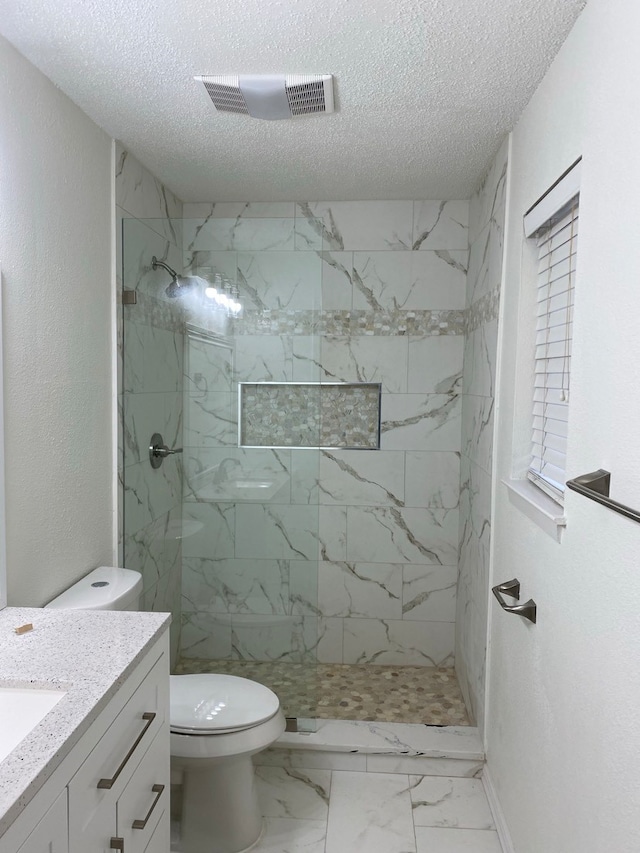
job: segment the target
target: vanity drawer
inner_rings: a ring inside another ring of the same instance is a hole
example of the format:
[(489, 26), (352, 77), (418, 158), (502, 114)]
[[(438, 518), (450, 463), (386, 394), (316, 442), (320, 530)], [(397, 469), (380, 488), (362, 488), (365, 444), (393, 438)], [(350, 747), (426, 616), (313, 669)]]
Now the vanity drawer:
[[(123, 848), (126, 853), (145, 853), (152, 838), (164, 814), (169, 814), (169, 796), (170, 792), (169, 775), (169, 739), (160, 732), (140, 763), (117, 803), (117, 835), (123, 842)], [(168, 832), (164, 840), (164, 853), (168, 850)]]
[(162, 656), (152, 668), (72, 779), (69, 785), (69, 802), (71, 853), (86, 853), (90, 850), (103, 849), (95, 844), (104, 834), (113, 835), (116, 804), (136, 769), (160, 730), (168, 742), (168, 727), (165, 723), (168, 717), (168, 682), (166, 657)]
[(162, 815), (144, 852), (145, 853), (166, 853), (170, 849), (169, 845), (170, 833), (170, 812), (168, 807)]

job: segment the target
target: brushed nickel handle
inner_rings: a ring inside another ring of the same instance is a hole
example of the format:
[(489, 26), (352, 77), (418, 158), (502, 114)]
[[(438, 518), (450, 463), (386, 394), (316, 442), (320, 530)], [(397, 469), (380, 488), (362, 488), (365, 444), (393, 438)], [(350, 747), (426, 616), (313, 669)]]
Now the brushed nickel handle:
[(171, 455), (179, 454), (183, 452), (183, 448), (175, 448), (171, 449), (164, 443), (164, 439), (160, 433), (154, 433), (150, 439), (149, 448), (149, 458), (151, 466), (155, 469), (159, 468), (165, 458)]
[(100, 779), (97, 785), (97, 789), (111, 789), (116, 782), (119, 776), (133, 754), (156, 717), (156, 713), (152, 712), (146, 712), (142, 714), (142, 719), (147, 723), (135, 741), (116, 771), (113, 777)]
[(510, 605), (504, 600), (503, 593), (519, 600), (520, 588), (520, 584), (518, 579), (514, 579), (492, 587), (492, 591), (504, 611), (519, 615), (535, 624), (537, 617), (537, 606), (534, 600), (530, 599), (522, 604)]
[(122, 851), (124, 853), (125, 848), (124, 845), (124, 839), (119, 837), (112, 837), (110, 843), (110, 850)]
[(156, 445), (151, 448), (154, 456), (161, 458), (165, 458), (171, 455), (179, 454), (183, 452), (183, 448), (177, 448), (171, 449), (164, 445), (162, 446)]
[(161, 784), (153, 784), (151, 791), (156, 794), (156, 796), (145, 818), (143, 819), (137, 819), (133, 821), (132, 828), (141, 830), (145, 829), (146, 826), (165, 788), (165, 786)]
[(496, 590), (501, 593), (519, 599), (520, 593), (520, 583), (518, 579), (513, 579), (513, 580), (505, 582), (494, 587), (494, 595)]

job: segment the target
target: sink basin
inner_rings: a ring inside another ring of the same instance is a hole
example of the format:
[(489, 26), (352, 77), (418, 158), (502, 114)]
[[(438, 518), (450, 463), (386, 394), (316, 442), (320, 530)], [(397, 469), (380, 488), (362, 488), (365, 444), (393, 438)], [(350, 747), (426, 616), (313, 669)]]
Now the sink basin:
[(35, 688), (28, 686), (20, 687), (12, 687), (0, 685), (0, 761), (6, 757), (32, 730), (66, 694), (65, 690)]

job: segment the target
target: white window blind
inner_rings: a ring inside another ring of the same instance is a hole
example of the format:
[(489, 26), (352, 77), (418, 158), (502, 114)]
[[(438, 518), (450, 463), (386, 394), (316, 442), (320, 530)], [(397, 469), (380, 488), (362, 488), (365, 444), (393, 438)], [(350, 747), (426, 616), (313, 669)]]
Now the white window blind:
[(532, 455), (528, 477), (554, 499), (561, 502), (564, 495), (570, 386), (574, 293), (579, 220), (578, 195), (576, 195), (537, 231), (535, 237), (538, 249), (535, 369), (532, 432)]

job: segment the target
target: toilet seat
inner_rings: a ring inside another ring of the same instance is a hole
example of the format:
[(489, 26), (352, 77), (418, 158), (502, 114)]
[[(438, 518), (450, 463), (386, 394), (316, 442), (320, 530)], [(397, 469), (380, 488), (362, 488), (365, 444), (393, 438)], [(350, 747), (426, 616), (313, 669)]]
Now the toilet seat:
[(172, 733), (199, 737), (228, 734), (254, 728), (273, 718), (280, 710), (279, 697), (265, 686), (253, 681), (236, 676), (219, 674), (173, 675), (170, 679), (170, 728)]

